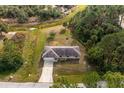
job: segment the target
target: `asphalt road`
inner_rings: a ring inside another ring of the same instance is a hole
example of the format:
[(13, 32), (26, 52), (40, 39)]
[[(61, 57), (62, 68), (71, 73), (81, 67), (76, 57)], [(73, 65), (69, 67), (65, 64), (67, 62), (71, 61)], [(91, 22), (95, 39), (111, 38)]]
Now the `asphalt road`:
[(21, 83), (7, 82), (0, 82), (0, 88), (49, 88), (49, 86), (52, 86), (52, 83), (34, 83), (30, 82), (26, 83)]

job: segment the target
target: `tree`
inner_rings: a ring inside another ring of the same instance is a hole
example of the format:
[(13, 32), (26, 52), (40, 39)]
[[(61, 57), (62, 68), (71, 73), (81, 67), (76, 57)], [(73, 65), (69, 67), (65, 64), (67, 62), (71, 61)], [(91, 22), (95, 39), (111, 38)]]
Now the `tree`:
[(61, 17), (61, 12), (60, 7), (53, 7), (49, 5), (45, 5), (37, 6), (31, 5), (33, 6), (27, 5), (28, 6), (22, 5), (24, 6), (0, 6), (0, 17), (3, 18), (7, 18), (18, 19), (16, 20), (20, 23), (24, 23), (28, 21), (29, 17), (33, 17), (37, 18), (38, 16), (39, 20), (37, 21), (44, 21), (52, 19), (55, 19)]
[(122, 76), (120, 72), (109, 72), (111, 71), (108, 72), (103, 76), (104, 78), (107, 82), (109, 88), (124, 88), (124, 78), (123, 74)]
[(13, 41), (9, 40), (6, 40), (4, 43), (4, 48), (2, 49), (4, 49), (3, 53), (0, 54), (0, 72), (11, 71), (15, 71), (20, 67), (21, 67), (23, 63), (23, 59), (21, 55), (20, 51), (17, 50), (15, 44), (14, 45)]
[(100, 72), (104, 72), (104, 73), (108, 71), (112, 71), (117, 72), (115, 71), (124, 72), (124, 62), (123, 64), (124, 60), (124, 40), (123, 42), (124, 38), (124, 32), (119, 32), (114, 34), (108, 35), (107, 35), (100, 41), (102, 42), (97, 43), (95, 46), (88, 50), (88, 60), (90, 64), (93, 64), (99, 68), (97, 70)]
[(20, 10), (19, 14), (18, 15), (17, 19), (19, 23), (24, 23), (28, 21), (28, 16), (26, 12), (23, 11), (25, 10)]
[(103, 59), (102, 60), (103, 54), (103, 49), (98, 47), (93, 48), (89, 49), (88, 53), (89, 57), (88, 55), (88, 60), (89, 60), (91, 64), (100, 64), (101, 63)]
[(45, 21), (51, 18), (50, 17), (50, 16), (48, 11), (46, 10), (41, 10), (40, 12), (39, 10), (38, 17), (40, 21)]
[(7, 33), (8, 29), (8, 25), (4, 23), (0, 23), (0, 33), (2, 37), (2, 32), (3, 32)]

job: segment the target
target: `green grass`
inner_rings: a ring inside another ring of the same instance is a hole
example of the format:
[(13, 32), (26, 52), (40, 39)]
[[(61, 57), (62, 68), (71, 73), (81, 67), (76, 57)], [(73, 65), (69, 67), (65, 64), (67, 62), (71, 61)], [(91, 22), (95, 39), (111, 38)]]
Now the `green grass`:
[(54, 77), (54, 83), (60, 83), (59, 80), (59, 79), (63, 78), (62, 77), (70, 83), (70, 84), (75, 83), (81, 83), (83, 79), (83, 75), (61, 75), (63, 76), (58, 76)]
[[(60, 83), (59, 80), (59, 79), (63, 78), (62, 77), (70, 83), (76, 83), (87, 82), (86, 79), (88, 76), (90, 79), (89, 75), (90, 77), (90, 73), (92, 73), (92, 71), (88, 71), (86, 72), (75, 74), (67, 75), (63, 75), (63, 74), (56, 76), (54, 76), (54, 82), (56, 83)], [(92, 76), (91, 79), (92, 81)], [(89, 73), (89, 74), (88, 75), (88, 73)], [(62, 83), (62, 82), (61, 81), (61, 83)]]
[(63, 84), (63, 78), (67, 83), (74, 84), (81, 83), (85, 84), (85, 86), (93, 88), (95, 88), (97, 84), (97, 82), (101, 80), (101, 76), (97, 74), (99, 73), (92, 71), (87, 71), (87, 72), (77, 75), (63, 75), (55, 76), (54, 79), (54, 84), (57, 84), (55, 85), (59, 84)]

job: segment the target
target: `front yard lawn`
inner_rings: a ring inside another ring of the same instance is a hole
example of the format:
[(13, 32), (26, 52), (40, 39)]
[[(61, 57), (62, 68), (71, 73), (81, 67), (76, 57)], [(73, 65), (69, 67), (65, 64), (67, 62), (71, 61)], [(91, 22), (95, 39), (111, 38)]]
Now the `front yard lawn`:
[[(61, 83), (59, 82), (60, 79), (63, 78), (68, 81), (71, 85), (72, 83), (81, 83), (83, 79), (83, 72), (82, 75), (62, 75), (62, 76), (56, 76), (56, 77), (54, 77), (54, 83)], [(62, 82), (61, 82), (62, 83)]]

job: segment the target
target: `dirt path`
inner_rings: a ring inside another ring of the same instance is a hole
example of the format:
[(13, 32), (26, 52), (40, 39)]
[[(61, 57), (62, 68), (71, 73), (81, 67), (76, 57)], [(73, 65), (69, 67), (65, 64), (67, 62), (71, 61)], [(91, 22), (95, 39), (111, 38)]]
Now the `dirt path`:
[(47, 28), (41, 29), (41, 31), (46, 32), (44, 33), (49, 34), (51, 32), (60, 33), (58, 32), (62, 31), (60, 30), (65, 28), (61, 25), (58, 25), (56, 26), (55, 26)]

